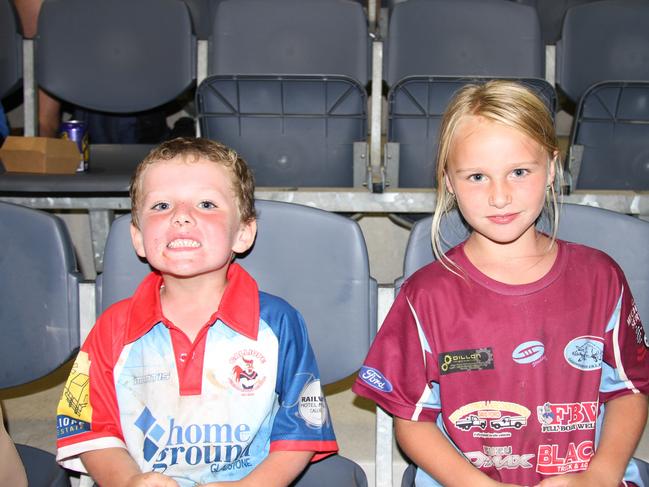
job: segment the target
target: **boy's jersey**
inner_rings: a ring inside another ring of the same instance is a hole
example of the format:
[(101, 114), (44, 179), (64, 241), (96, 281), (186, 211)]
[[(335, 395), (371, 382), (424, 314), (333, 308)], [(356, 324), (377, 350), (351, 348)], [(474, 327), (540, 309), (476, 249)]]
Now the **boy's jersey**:
[[(520, 485), (534, 485), (547, 476), (585, 470), (595, 449), (608, 401), (624, 394), (649, 392), (649, 365), (644, 331), (623, 273), (610, 258), (598, 250), (559, 241), (556, 262), (542, 279), (526, 285), (507, 285), (488, 278), (469, 262), (461, 245), (451, 250), (447, 256), (458, 265), (457, 276), (436, 262), (418, 271), (404, 284), (376, 339), (354, 385), (355, 392), (371, 399), (396, 416), (415, 421), (435, 421), (452, 443), (472, 464), (495, 480)], [(634, 463), (628, 467), (625, 479), (642, 486)], [(417, 475), (417, 485), (438, 485), (420, 469)]]
[(218, 310), (191, 343), (186, 335), (162, 316), (159, 297), (162, 280), (158, 274), (149, 274), (132, 297), (111, 307), (100, 317), (77, 357), (58, 407), (58, 459), (63, 466), (84, 471), (78, 456), (86, 451), (112, 447), (126, 448), (143, 472), (154, 471), (173, 477), (183, 486), (238, 479), (246, 475), (274, 450), (297, 450), (316, 451), (316, 458), (338, 450), (320, 384), (318, 371), (301, 315), (283, 300), (258, 291), (255, 281), (239, 265), (233, 264), (228, 273), (228, 285)]

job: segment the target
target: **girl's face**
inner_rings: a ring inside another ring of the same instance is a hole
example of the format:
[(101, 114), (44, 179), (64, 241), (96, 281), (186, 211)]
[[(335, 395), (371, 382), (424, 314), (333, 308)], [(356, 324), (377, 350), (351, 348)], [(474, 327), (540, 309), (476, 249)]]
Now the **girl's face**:
[(459, 122), (452, 140), (445, 175), (445, 183), (448, 191), (454, 193), (461, 213), (473, 230), (472, 238), (478, 238), (498, 244), (508, 244), (525, 242), (527, 238), (535, 235), (535, 223), (544, 206), (547, 185), (554, 181), (554, 168), (550, 162), (551, 158), (541, 145), (522, 132), (479, 116), (467, 116)]

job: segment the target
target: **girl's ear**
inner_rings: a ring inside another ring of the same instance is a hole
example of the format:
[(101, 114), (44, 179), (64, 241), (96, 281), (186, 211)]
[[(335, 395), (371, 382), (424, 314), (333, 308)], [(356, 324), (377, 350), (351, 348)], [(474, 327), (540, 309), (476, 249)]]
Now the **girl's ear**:
[(447, 191), (452, 195), (454, 194), (454, 190), (447, 172), (444, 172), (444, 180)]
[(559, 151), (554, 151), (552, 155), (552, 159), (549, 160), (548, 176), (547, 185), (550, 186), (554, 184), (556, 175), (557, 163), (557, 159), (559, 156)]

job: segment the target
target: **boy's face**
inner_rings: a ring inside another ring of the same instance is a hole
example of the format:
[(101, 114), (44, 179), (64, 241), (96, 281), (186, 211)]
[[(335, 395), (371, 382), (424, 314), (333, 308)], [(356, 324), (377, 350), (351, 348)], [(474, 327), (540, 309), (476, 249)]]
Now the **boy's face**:
[(245, 252), (253, 243), (256, 231), (256, 222), (241, 223), (230, 171), (222, 165), (202, 159), (186, 163), (181, 157), (170, 160), (154, 164), (146, 169), (143, 175), (139, 221), (139, 229), (132, 225), (131, 230), (133, 244), (138, 255), (147, 259), (150, 265), (164, 275), (179, 278), (189, 278), (201, 276), (217, 277), (225, 282), (226, 273), (233, 253)]

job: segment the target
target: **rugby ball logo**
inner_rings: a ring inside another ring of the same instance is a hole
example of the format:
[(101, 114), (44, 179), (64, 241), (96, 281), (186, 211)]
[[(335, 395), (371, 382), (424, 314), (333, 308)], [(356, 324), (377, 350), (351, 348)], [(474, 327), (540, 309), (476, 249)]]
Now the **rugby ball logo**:
[(529, 364), (540, 360), (544, 355), (545, 348), (542, 342), (536, 341), (529, 341), (521, 344), (512, 352), (512, 358), (516, 363), (523, 364)]

